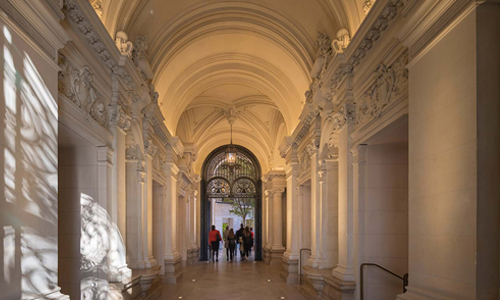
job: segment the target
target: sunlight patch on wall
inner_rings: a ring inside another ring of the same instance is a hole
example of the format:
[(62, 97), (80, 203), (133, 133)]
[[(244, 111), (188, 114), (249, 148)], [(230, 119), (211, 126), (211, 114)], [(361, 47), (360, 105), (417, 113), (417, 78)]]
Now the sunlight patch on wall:
[(0, 202), (4, 234), (2, 243), (3, 251), (2, 255), (4, 282), (0, 282), (0, 290), (4, 291), (3, 283), (7, 297), (18, 297), (23, 299), (42, 298), (48, 295), (58, 293), (57, 204), (58, 199), (57, 192), (57, 104), (38, 70), (46, 76), (56, 76), (56, 69), (46, 69), (49, 65), (35, 53), (30, 58), (32, 48), (18, 35), (2, 24), (3, 30), (3, 38), (1, 42), (3, 75), (0, 105), (3, 120), (0, 124), (0, 152), (2, 156), (3, 178), (5, 202)]
[(15, 267), (15, 229), (11, 226), (4, 226), (4, 235), (3, 246), (4, 254), (3, 252), (4, 268), (4, 278), (9, 285), (11, 282), (11, 272)]

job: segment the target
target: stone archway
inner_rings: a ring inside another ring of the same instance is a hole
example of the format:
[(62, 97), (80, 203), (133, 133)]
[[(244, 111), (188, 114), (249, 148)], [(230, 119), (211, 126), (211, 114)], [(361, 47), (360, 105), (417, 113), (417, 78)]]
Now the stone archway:
[(259, 261), (262, 260), (262, 193), (261, 170), (260, 165), (254, 154), (247, 149), (241, 146), (235, 145), (237, 152), (235, 163), (236, 167), (232, 169), (228, 167), (226, 153), (227, 145), (218, 148), (211, 152), (204, 162), (202, 170), (202, 179), (200, 183), (201, 196), (200, 219), (200, 229), (201, 237), (200, 260), (205, 261), (209, 259), (208, 246), (208, 233), (212, 224), (211, 215), (211, 199), (248, 199), (253, 198), (255, 202), (254, 221), (255, 226), (254, 230), (255, 236), (255, 260)]

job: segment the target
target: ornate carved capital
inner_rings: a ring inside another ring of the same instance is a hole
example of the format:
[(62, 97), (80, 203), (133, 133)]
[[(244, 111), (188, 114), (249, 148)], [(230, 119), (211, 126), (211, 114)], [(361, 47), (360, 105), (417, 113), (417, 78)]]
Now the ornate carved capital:
[(273, 187), (272, 189), (268, 190), (269, 194), (272, 194), (274, 196), (280, 195), (280, 197), (285, 190), (285, 188), (283, 187)]
[(313, 156), (313, 155), (318, 153), (319, 149), (319, 141), (316, 139), (312, 139), (310, 143), (306, 146), (305, 150), (306, 150), (309, 157), (309, 158)]
[(127, 146), (125, 152), (125, 156), (127, 160), (136, 160), (140, 159), (140, 152), (139, 145), (136, 144)]
[(153, 142), (151, 139), (149, 139), (145, 148), (145, 151), (147, 155), (153, 158), (157, 154), (158, 150), (158, 148)]
[(347, 123), (356, 121), (355, 120), (355, 105), (353, 104), (345, 104), (340, 107), (338, 111), (333, 117), (334, 128), (332, 133), (334, 133), (337, 131), (341, 130)]
[(129, 115), (128, 116), (120, 105), (113, 105), (109, 107), (110, 115), (110, 125), (114, 125), (119, 127), (121, 129), (126, 132), (130, 129), (132, 119)]

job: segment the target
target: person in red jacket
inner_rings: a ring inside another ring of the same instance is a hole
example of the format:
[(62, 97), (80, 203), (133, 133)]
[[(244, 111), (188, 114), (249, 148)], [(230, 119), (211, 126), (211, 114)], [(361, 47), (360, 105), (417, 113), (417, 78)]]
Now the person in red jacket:
[(219, 231), (215, 229), (215, 225), (212, 225), (212, 229), (209, 233), (209, 244), (211, 245), (212, 257), (212, 261), (215, 262), (214, 258), (218, 263), (218, 253), (220, 241), (222, 240), (222, 238)]

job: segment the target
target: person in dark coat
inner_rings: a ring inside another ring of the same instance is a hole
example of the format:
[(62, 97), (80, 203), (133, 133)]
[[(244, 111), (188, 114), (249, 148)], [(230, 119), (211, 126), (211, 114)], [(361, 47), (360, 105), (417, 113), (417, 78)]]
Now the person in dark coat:
[(251, 249), (253, 246), (253, 240), (252, 235), (250, 231), (248, 225), (244, 230), (242, 238), (243, 242), (244, 255), (241, 257), (245, 257), (246, 255), (246, 259), (244, 260), (249, 260), (250, 253)]
[[(237, 245), (236, 249), (241, 249), (241, 243), (241, 239), (243, 235), (244, 227), (242, 223), (240, 226), (240, 228), (236, 233), (236, 241), (239, 245)], [(243, 250), (240, 250), (240, 254), (242, 259), (243, 259)]]
[(230, 260), (231, 264), (233, 262), (233, 258), (235, 251), (236, 244), (236, 240), (234, 232), (232, 228), (231, 228), (227, 236), (227, 240), (230, 256)]

